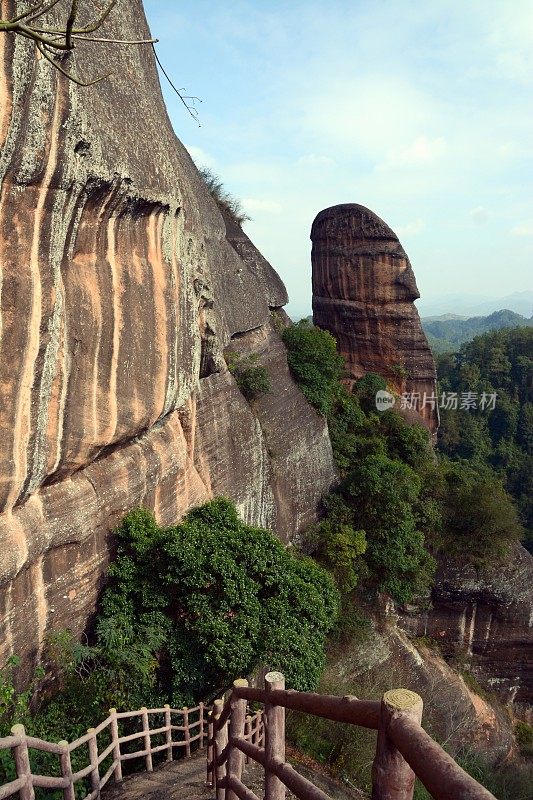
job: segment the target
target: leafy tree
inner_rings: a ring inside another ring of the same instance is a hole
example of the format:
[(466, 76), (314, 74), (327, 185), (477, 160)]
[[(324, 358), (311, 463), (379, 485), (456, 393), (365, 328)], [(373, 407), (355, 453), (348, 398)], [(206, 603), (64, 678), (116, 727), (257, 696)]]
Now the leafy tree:
[(424, 536), (417, 528), (416, 504), (421, 490), (421, 480), (408, 465), (381, 455), (367, 456), (352, 469), (341, 485), (342, 497), (352, 510), (353, 524), (366, 532), (367, 548), (365, 559), (373, 582), (380, 591), (384, 591), (400, 602), (408, 601), (417, 595), (427, 593), (435, 567), (433, 560), (424, 547)]
[(292, 373), (302, 392), (309, 401), (320, 413), (327, 415), (331, 410), (335, 400), (345, 360), (337, 352), (335, 339), (327, 332), (313, 326), (306, 318), (294, 325), (288, 327), (283, 331), (282, 338), (288, 350), (287, 359)]
[(104, 595), (98, 633), (110, 625), (149, 625), (152, 632), (158, 631), (158, 643), (151, 654), (159, 663), (158, 678), (161, 686), (172, 685), (173, 702), (191, 701), (217, 693), (236, 677), (247, 674), (259, 663), (264, 662), (284, 672), (291, 687), (309, 689), (316, 685), (323, 667), (325, 634), (334, 623), (337, 609), (337, 594), (327, 573), (311, 560), (297, 557), (285, 548), (272, 533), (243, 524), (229, 500), (218, 499), (190, 512), (181, 524), (159, 529), (149, 511), (139, 509), (127, 515), (118, 533), (119, 543), (117, 558), (110, 571), (111, 583)]
[(367, 547), (366, 536), (364, 530), (355, 530), (351, 525), (341, 522), (335, 522), (330, 519), (326, 519), (311, 527), (306, 534), (306, 547), (312, 555), (316, 559), (332, 572), (340, 591), (345, 594), (349, 593), (356, 588), (360, 576), (364, 569), (364, 561), (360, 558), (366, 551)]
[(489, 469), (482, 470), (474, 468), (466, 462), (446, 462), (443, 466), (444, 483), (443, 504), (443, 531), (439, 549), (473, 563), (478, 566), (486, 566), (492, 564), (506, 554), (511, 543), (522, 539), (523, 532), (516, 509), (498, 477)]
[[(422, 484), (411, 464), (421, 470), (434, 461), (427, 432), (420, 426), (412, 427), (395, 411), (380, 413), (375, 410), (375, 393), (388, 385), (380, 375), (370, 373), (357, 381), (350, 392), (341, 384), (342, 358), (337, 354), (333, 337), (317, 328), (313, 328), (307, 320), (287, 329), (284, 334), (290, 368), (302, 391), (320, 412), (326, 413), (335, 459), (343, 479), (340, 485), (324, 502), (325, 520), (310, 530), (307, 542), (317, 556), (333, 573), (342, 592), (350, 592), (361, 577), (380, 591), (388, 592), (401, 603), (420, 593), (426, 594), (434, 571), (434, 561), (424, 547), (424, 538), (417, 523), (425, 502), (419, 497)], [(430, 519), (429, 504), (424, 519)]]
[(376, 412), (375, 399), (377, 391), (387, 390), (387, 383), (383, 377), (375, 373), (368, 373), (357, 381), (355, 391), (362, 409), (368, 414)]

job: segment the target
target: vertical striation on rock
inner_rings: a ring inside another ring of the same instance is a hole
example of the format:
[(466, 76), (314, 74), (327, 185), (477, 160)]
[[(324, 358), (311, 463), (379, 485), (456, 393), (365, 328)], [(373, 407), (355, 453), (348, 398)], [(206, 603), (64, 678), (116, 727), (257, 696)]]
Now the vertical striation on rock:
[[(346, 360), (347, 378), (352, 381), (374, 371), (384, 376), (395, 391), (421, 398), (412, 417), (424, 423), (434, 435), (438, 426), (438, 409), (435, 402), (436, 390), (436, 374), (434, 361), (413, 302), (419, 295), (411, 264), (397, 237), (388, 225), (369, 209), (357, 204), (342, 204), (322, 210), (314, 220), (311, 233), (312, 247), (313, 313), (314, 324), (329, 331), (336, 338), (339, 350)], [(430, 401), (423, 404), (424, 395)]]
[[(190, 508), (222, 492), (234, 500), (249, 523), (271, 526), (287, 541), (315, 516), (318, 500), (334, 478), (333, 459), (324, 421), (314, 414), (289, 377), (279, 335), (271, 329), (270, 310), (287, 302), (281, 279), (239, 228), (226, 231), (226, 224), (187, 153), (172, 130), (162, 98), (152, 48), (79, 41), (67, 68), (84, 77), (111, 72), (110, 79), (86, 89), (72, 84), (36, 53), (31, 42), (2, 33), (0, 37), (0, 508), (0, 663), (13, 651), (30, 661), (38, 655), (47, 631), (67, 626), (80, 632), (94, 610), (112, 545), (111, 532), (127, 510), (141, 503), (154, 511), (163, 525), (175, 522)], [(277, 355), (271, 362), (271, 415), (267, 437), (260, 415), (245, 402), (224, 362), (223, 351), (236, 335), (246, 347), (248, 338), (261, 335)], [(105, 22), (101, 38), (137, 39), (149, 37), (141, 0), (120, 1)], [(28, 4), (3, 0), (2, 17), (12, 17)], [(51, 25), (64, 18), (68, 3), (63, 0), (46, 17)], [(276, 458), (268, 442), (268, 435), (285, 439)], [(294, 499), (295, 473), (306, 492)]]
[(481, 683), (498, 694), (507, 703), (522, 704), (529, 709), (530, 717), (533, 701), (533, 557), (527, 550), (516, 544), (503, 562), (481, 571), (448, 558), (447, 563), (440, 562), (432, 595), (432, 607), (429, 611), (405, 613), (400, 617), (400, 624), (410, 635), (431, 637), (438, 642), (441, 649), (448, 656), (455, 656), (467, 663)]

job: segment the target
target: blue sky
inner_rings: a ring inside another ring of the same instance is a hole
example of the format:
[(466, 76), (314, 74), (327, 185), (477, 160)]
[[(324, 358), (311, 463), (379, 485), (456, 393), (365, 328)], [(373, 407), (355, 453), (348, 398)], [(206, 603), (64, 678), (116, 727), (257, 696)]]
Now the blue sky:
[(153, 35), (160, 39), (158, 55), (178, 86), (201, 98), (199, 128), (163, 80), (162, 85), (174, 130), (199, 165), (210, 166), (253, 219), (244, 229), (285, 280), (291, 301), (288, 311), (296, 316), (310, 306), (310, 225), (320, 209), (342, 202), (358, 202), (377, 212), (398, 234), (411, 259), (423, 298), (451, 292), (481, 295), (503, 295), (532, 288), (533, 237), (533, 0), (351, 0), (284, 2), (256, 0), (144, 0)]

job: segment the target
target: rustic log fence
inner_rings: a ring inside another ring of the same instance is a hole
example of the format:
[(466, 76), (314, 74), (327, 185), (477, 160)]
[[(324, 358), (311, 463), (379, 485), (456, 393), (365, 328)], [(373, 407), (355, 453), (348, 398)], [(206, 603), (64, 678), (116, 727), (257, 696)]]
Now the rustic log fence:
[[(201, 703), (194, 708), (172, 709), (168, 704), (161, 708), (122, 712), (110, 709), (109, 716), (95, 728), (90, 728), (85, 735), (70, 743), (63, 741), (56, 744), (27, 735), (23, 725), (14, 725), (10, 737), (0, 738), (0, 750), (11, 749), (17, 778), (0, 787), (0, 800), (18, 793), (20, 800), (34, 800), (35, 787), (63, 791), (64, 800), (74, 800), (76, 784), (84, 780), (88, 780), (91, 788), (85, 800), (95, 800), (112, 776), (117, 781), (122, 781), (122, 763), (134, 759), (143, 759), (145, 770), (149, 772), (153, 771), (153, 755), (162, 753), (168, 762), (174, 759), (174, 750), (182, 748), (184, 757), (190, 757), (193, 745), (203, 748), (208, 735), (207, 716), (208, 708)], [(60, 777), (31, 773), (30, 750), (58, 755)], [(71, 754), (83, 746), (87, 747), (87, 765), (73, 773), (71, 762)], [(142, 727), (139, 731), (121, 736), (119, 732), (119, 722), (138, 719)], [(132, 752), (124, 752), (124, 745), (138, 740), (142, 740), (142, 749)], [(98, 737), (105, 733), (110, 742), (104, 748), (99, 747)], [(164, 724), (157, 727), (150, 727), (150, 717), (164, 720)], [(151, 737), (164, 738), (163, 744), (154, 745)], [(111, 762), (104, 771), (102, 765), (111, 758)], [(198, 717), (195, 721), (191, 721), (191, 716)], [(181, 724), (176, 720), (181, 715)]]
[[(381, 701), (363, 701), (351, 696), (341, 697), (285, 690), (284, 675), (276, 671), (265, 675), (265, 689), (249, 687), (246, 680), (236, 680), (226, 701), (216, 699), (211, 708), (201, 704), (195, 708), (173, 709), (169, 707), (122, 712), (111, 709), (108, 718), (74, 742), (51, 743), (27, 735), (22, 725), (14, 725), (11, 736), (0, 740), (0, 750), (11, 749), (17, 778), (0, 787), (0, 800), (18, 793), (20, 800), (34, 800), (34, 788), (62, 790), (64, 800), (75, 800), (75, 785), (84, 779), (91, 786), (85, 800), (96, 800), (109, 780), (122, 781), (122, 762), (143, 758), (146, 772), (153, 771), (153, 756), (160, 753), (172, 762), (175, 749), (182, 748), (184, 757), (190, 757), (195, 746), (201, 749), (207, 744), (207, 785), (213, 788), (217, 800), (260, 800), (242, 781), (245, 764), (252, 760), (264, 767), (265, 800), (285, 800), (287, 788), (300, 800), (330, 800), (329, 796), (299, 773), (285, 759), (285, 709), (292, 710), (377, 731), (376, 753), (372, 769), (372, 800), (412, 800), (416, 775), (435, 800), (496, 800), (493, 795), (465, 772), (421, 727), (423, 701), (416, 693), (403, 689), (396, 689), (385, 693)], [(58, 755), (61, 777), (32, 774), (30, 756), (31, 749)], [(72, 769), (71, 754), (86, 745), (88, 765), (76, 771)], [(138, 718), (142, 730), (120, 736), (119, 723)], [(143, 749), (125, 753), (124, 746), (141, 739)], [(109, 741), (100, 749), (97, 737), (104, 733)], [(165, 724), (150, 728), (150, 718), (154, 716)], [(250, 711), (248, 703), (263, 704), (263, 710)], [(181, 716), (181, 726), (174, 722), (175, 715)], [(162, 740), (162, 744), (153, 744), (152, 736)]]
[[(341, 697), (285, 690), (283, 674), (272, 672), (265, 675), (265, 689), (251, 688), (242, 680), (236, 681), (227, 702), (216, 701), (209, 718), (208, 761), (208, 781), (216, 790), (216, 800), (260, 800), (242, 781), (244, 759), (253, 760), (265, 769), (265, 800), (285, 800), (287, 788), (300, 800), (331, 800), (327, 795), (285, 761), (285, 708), (332, 720), (378, 730), (376, 753), (372, 770), (372, 800), (412, 800), (417, 776), (435, 800), (496, 800), (493, 795), (465, 772), (421, 727), (423, 700), (413, 692), (401, 688), (386, 692), (381, 701), (363, 701), (351, 696)], [(248, 702), (262, 703), (264, 707), (260, 741), (254, 740), (247, 725), (246, 709)]]

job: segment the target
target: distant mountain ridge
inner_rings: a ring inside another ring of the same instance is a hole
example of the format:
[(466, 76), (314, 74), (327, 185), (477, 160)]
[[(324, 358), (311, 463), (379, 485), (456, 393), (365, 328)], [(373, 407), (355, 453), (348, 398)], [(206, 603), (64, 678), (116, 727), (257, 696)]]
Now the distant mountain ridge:
[(502, 309), (485, 316), (463, 317), (453, 314), (445, 314), (439, 317), (422, 318), (422, 324), (430, 345), (435, 353), (449, 352), (458, 349), (464, 342), (469, 341), (476, 336), (491, 330), (506, 328), (524, 327), (533, 325), (533, 316), (529, 318), (508, 309)]
[(424, 318), (447, 314), (453, 309), (453, 313), (466, 318), (489, 315), (501, 309), (508, 309), (527, 318), (533, 314), (533, 290), (517, 291), (501, 297), (492, 297), (485, 295), (472, 295), (461, 293), (451, 293), (435, 295), (423, 293), (420, 299), (416, 303), (420, 316)]

